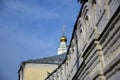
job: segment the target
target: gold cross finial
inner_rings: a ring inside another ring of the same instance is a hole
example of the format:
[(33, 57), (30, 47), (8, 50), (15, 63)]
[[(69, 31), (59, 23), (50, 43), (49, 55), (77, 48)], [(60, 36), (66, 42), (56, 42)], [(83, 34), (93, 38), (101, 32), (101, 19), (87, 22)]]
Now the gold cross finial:
[(62, 30), (64, 36), (65, 30), (65, 25), (63, 25)]

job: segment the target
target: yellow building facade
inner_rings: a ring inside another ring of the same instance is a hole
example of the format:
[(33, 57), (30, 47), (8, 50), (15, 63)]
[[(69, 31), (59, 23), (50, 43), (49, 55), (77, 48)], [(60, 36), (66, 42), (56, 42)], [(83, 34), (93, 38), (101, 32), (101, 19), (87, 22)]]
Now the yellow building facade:
[(66, 55), (65, 53), (63, 54), (54, 56), (40, 59), (32, 60), (30, 60), (22, 62), (20, 68), (18, 72), (19, 76), (19, 80), (44, 80), (52, 71), (53, 73), (53, 69), (54, 71), (64, 59)]
[(47, 78), (49, 72), (50, 74), (56, 67), (57, 69), (57, 65), (45, 64), (40, 64), (32, 63), (28, 63), (25, 65), (24, 72), (24, 80), (44, 80), (46, 76)]

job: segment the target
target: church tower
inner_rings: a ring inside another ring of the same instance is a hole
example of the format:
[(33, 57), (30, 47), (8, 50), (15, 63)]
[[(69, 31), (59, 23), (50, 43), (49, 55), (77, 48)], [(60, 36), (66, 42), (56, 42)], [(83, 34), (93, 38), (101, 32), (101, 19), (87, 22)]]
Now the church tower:
[(62, 35), (60, 39), (60, 44), (58, 48), (58, 55), (62, 54), (67, 52), (67, 38), (64, 33), (64, 25), (63, 27), (63, 31)]

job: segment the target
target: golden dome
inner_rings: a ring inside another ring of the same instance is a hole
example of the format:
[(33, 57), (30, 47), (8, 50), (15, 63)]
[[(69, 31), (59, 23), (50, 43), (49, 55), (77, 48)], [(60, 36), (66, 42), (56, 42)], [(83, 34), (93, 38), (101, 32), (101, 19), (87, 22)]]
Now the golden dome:
[(66, 42), (67, 40), (67, 38), (63, 35), (60, 39), (61, 42)]

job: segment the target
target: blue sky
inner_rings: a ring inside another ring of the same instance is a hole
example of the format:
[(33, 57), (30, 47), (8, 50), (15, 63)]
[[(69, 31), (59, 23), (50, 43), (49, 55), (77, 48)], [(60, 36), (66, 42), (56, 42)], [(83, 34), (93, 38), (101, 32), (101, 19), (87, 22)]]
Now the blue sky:
[(77, 3), (77, 0), (0, 0), (0, 80), (17, 80), (18, 78), (18, 71), (21, 61), (25, 61), (31, 59), (36, 59), (50, 56), (57, 55), (57, 49), (59, 44), (59, 40), (62, 34), (62, 27), (63, 23), (66, 27), (65, 34), (67, 36), (68, 40), (68, 45), (71, 38), (72, 31), (78, 14), (79, 13), (80, 5), (81, 4)]

